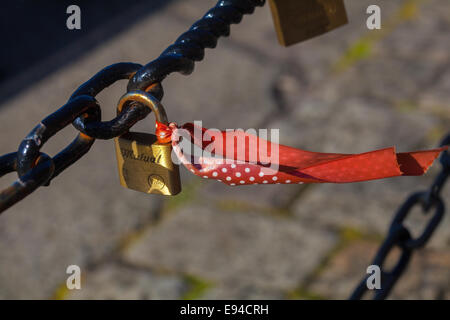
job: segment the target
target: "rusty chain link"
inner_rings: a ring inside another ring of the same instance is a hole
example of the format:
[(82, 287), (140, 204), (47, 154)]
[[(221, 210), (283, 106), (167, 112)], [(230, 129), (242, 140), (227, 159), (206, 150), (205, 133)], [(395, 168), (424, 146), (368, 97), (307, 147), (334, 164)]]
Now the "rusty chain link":
[[(0, 157), (0, 177), (8, 173), (16, 171), (19, 177), (12, 185), (0, 192), (0, 213), (24, 198), (42, 185), (49, 185), (50, 181), (88, 152), (96, 139), (111, 139), (127, 132), (134, 124), (143, 119), (150, 113), (150, 109), (140, 103), (134, 103), (125, 108), (111, 121), (101, 121), (101, 108), (94, 96), (117, 81), (124, 79), (129, 80), (126, 91), (145, 90), (161, 101), (164, 93), (161, 83), (170, 73), (177, 72), (187, 75), (193, 72), (195, 62), (204, 59), (205, 48), (215, 48), (219, 37), (230, 35), (230, 25), (240, 23), (244, 14), (251, 14), (257, 6), (263, 6), (266, 0), (221, 0), (187, 31), (183, 34), (156, 59), (145, 66), (133, 63), (117, 63), (103, 69), (79, 87), (70, 97), (66, 104), (40, 122), (22, 141), (17, 151)], [(411, 196), (397, 212), (386, 239), (372, 263), (381, 266), (392, 248), (397, 246), (401, 248), (402, 254), (396, 266), (390, 271), (382, 271), (382, 289), (377, 291), (375, 298), (379, 299), (386, 298), (392, 288), (407, 266), (413, 251), (425, 245), (444, 215), (444, 204), (439, 194), (450, 172), (450, 158), (448, 150), (441, 156), (442, 170), (429, 191), (416, 193)], [(413, 239), (403, 222), (412, 208), (417, 204), (421, 204), (426, 214), (434, 206), (435, 212), (428, 225), (420, 237)], [(64, 149), (52, 158), (39, 150), (52, 136), (71, 123), (79, 132), (77, 137)], [(350, 299), (360, 299), (367, 290), (365, 278), (356, 289)], [(450, 134), (442, 144), (450, 145)]]
[[(407, 267), (414, 251), (424, 247), (438, 226), (442, 219), (445, 212), (445, 206), (440, 194), (441, 191), (450, 174), (450, 151), (443, 152), (440, 158), (442, 169), (428, 190), (414, 193), (410, 195), (397, 211), (392, 221), (385, 239), (374, 258), (372, 265), (380, 266), (381, 272), (381, 289), (374, 289), (374, 299), (379, 300), (387, 298), (392, 289)], [(416, 205), (420, 205), (424, 214), (429, 216), (431, 209), (435, 209), (428, 223), (423, 230), (420, 236), (413, 238), (408, 228), (404, 225), (404, 221)], [(385, 270), (383, 267), (385, 260), (394, 248), (399, 248), (401, 252), (396, 265), (390, 270)], [(361, 299), (369, 290), (367, 284), (368, 274), (358, 285), (350, 297), (351, 300)], [(441, 146), (450, 145), (450, 133), (441, 141)]]

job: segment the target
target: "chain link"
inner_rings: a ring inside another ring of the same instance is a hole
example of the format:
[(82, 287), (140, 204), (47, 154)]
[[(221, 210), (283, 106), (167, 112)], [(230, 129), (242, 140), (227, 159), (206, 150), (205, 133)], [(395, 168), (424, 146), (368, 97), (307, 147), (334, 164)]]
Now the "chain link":
[[(449, 149), (441, 154), (440, 161), (442, 167), (441, 171), (435, 179), (429, 190), (414, 193), (410, 195), (397, 211), (392, 221), (386, 238), (380, 247), (371, 265), (380, 266), (381, 272), (381, 289), (374, 289), (374, 299), (379, 300), (387, 298), (392, 289), (407, 267), (414, 251), (424, 247), (431, 237), (440, 223), (445, 212), (445, 206), (440, 194), (443, 187), (450, 174), (450, 156)], [(412, 211), (413, 208), (419, 205), (422, 209), (423, 214), (428, 215), (433, 208), (433, 213), (423, 231), (418, 237), (413, 238), (408, 228), (404, 225), (404, 221)], [(387, 257), (395, 247), (401, 250), (401, 254), (395, 267), (391, 270), (385, 270), (383, 266)], [(367, 284), (368, 275), (362, 279), (350, 297), (351, 300), (361, 299), (369, 290)], [(441, 141), (441, 146), (450, 145), (450, 133)]]
[[(113, 119), (109, 121), (101, 121), (101, 108), (94, 96), (117, 81), (124, 79), (129, 80), (127, 91), (139, 89), (150, 93), (160, 101), (163, 97), (162, 80), (172, 72), (180, 72), (184, 74), (190, 74), (194, 68), (194, 62), (203, 60), (205, 48), (215, 48), (219, 37), (229, 35), (231, 24), (240, 22), (244, 14), (252, 14), (256, 6), (263, 6), (266, 0), (221, 0), (187, 31), (183, 34), (155, 60), (144, 66), (133, 63), (117, 63), (103, 69), (82, 85), (73, 93), (66, 104), (40, 122), (25, 138), (19, 146), (18, 151), (0, 156), (0, 177), (8, 173), (16, 171), (19, 177), (13, 184), (0, 192), (0, 213), (7, 209), (43, 185), (49, 185), (50, 181), (88, 152), (96, 139), (111, 139), (127, 132), (133, 125), (147, 116), (152, 111), (144, 105), (136, 102), (128, 105)], [(40, 151), (44, 144), (54, 135), (71, 123), (80, 132), (73, 142), (52, 158)]]

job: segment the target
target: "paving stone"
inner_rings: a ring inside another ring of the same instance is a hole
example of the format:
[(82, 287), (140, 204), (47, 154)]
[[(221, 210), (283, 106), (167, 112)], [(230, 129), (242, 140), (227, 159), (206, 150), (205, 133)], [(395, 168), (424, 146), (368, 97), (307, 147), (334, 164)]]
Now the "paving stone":
[(400, 280), (394, 289), (390, 298), (395, 299), (450, 299), (450, 255), (447, 249), (441, 250), (423, 250), (414, 255), (410, 262), (410, 266)]
[(186, 283), (182, 277), (174, 275), (161, 274), (157, 274), (149, 270), (143, 270), (126, 267), (119, 264), (108, 263), (103, 265), (98, 266), (93, 270), (88, 271), (83, 276), (80, 290), (70, 290), (64, 299), (76, 300), (81, 299), (85, 300), (124, 299), (162, 300), (167, 299), (179, 299), (187, 289)]
[(320, 260), (333, 244), (336, 238), (334, 234), (325, 230), (316, 229), (297, 224), (287, 219), (271, 217), (255, 213), (223, 212), (211, 207), (192, 207), (183, 208), (173, 214), (172, 218), (166, 220), (157, 228), (151, 229), (123, 254), (127, 262), (135, 265), (162, 269), (194, 275), (213, 282), (218, 285), (238, 282), (241, 286), (255, 286), (262, 289), (284, 289), (293, 288)]
[(384, 45), (387, 50), (395, 52), (396, 55), (404, 57), (412, 57), (410, 56), (421, 57), (423, 61), (433, 61), (434, 63), (445, 62), (448, 58), (448, 41), (444, 41), (449, 31), (450, 23), (448, 13), (450, 6), (449, 2), (444, 2), (437, 0), (431, 0), (429, 1), (417, 1), (416, 10), (412, 17), (396, 28), (389, 36), (389, 41)]
[(232, 284), (228, 284), (216, 286), (206, 292), (201, 298), (207, 300), (271, 300), (276, 300), (285, 299), (286, 295), (284, 291), (280, 290), (274, 290), (252, 286), (249, 285), (245, 286), (240, 285), (239, 281)]
[(282, 210), (287, 208), (291, 202), (301, 190), (303, 186), (295, 185), (286, 185), (282, 184), (278, 185), (258, 185), (238, 186), (232, 187), (217, 181), (208, 180), (204, 182), (202, 187), (199, 190), (199, 198), (207, 203), (214, 202), (221, 205), (233, 208), (241, 206), (242, 208), (253, 209), (257, 209), (271, 211)]
[[(399, 280), (388, 298), (391, 299), (448, 299), (450, 290), (449, 273), (449, 269), (450, 257), (447, 251), (425, 250), (421, 250), (413, 255), (408, 268)], [(326, 268), (317, 278), (308, 289), (329, 299), (345, 299), (349, 297), (358, 283), (366, 274), (366, 268), (370, 265), (374, 255), (379, 245), (369, 241), (358, 241), (347, 246), (332, 258)], [(395, 263), (396, 255), (389, 255), (386, 265), (388, 268)], [(370, 294), (363, 298), (370, 298)]]
[[(399, 17), (400, 22), (380, 39), (372, 43), (371, 53), (369, 57), (363, 60), (349, 70), (339, 82), (349, 88), (344, 92), (349, 95), (354, 95), (358, 94), (385, 100), (389, 103), (393, 103), (406, 100), (416, 109), (420, 103), (417, 98), (427, 91), (428, 96), (433, 95), (438, 97), (447, 92), (444, 79), (449, 75), (448, 62), (448, 41), (444, 41), (447, 37), (450, 26), (446, 12), (449, 4), (438, 4), (439, 1), (417, 1), (404, 5), (410, 7), (411, 12), (416, 11), (416, 14), (410, 13), (410, 17)], [(355, 77), (362, 77), (363, 81), (354, 82)], [(450, 111), (447, 107), (447, 118)], [(344, 79), (353, 79), (348, 82)], [(354, 84), (349, 87), (349, 82)], [(415, 112), (412, 108), (411, 113)]]
[[(415, 101), (417, 92), (423, 82), (428, 82), (434, 75), (429, 73), (422, 79), (413, 77), (414, 67), (408, 70), (407, 62), (400, 60), (394, 60), (386, 61), (385, 57), (380, 57), (375, 63), (373, 59), (347, 72), (337, 79), (331, 79), (305, 96), (298, 90), (284, 91), (285, 101), (289, 101), (293, 112), (272, 122), (269, 128), (280, 128), (280, 137), (281, 143), (326, 152), (363, 152), (371, 148), (380, 148), (396, 144), (401, 149), (430, 147), (430, 143), (438, 143), (436, 138), (432, 141), (428, 141), (428, 135), (441, 121), (443, 115), (416, 110), (403, 111), (398, 108), (396, 101)], [(433, 89), (428, 87), (427, 96), (440, 95), (444, 88), (437, 86)], [(403, 81), (396, 74), (405, 74), (409, 80)], [(398, 72), (397, 65), (402, 65), (405, 72)], [(443, 109), (442, 114), (448, 115), (449, 111)], [(367, 68), (373, 69), (367, 72)]]
[(438, 141), (427, 142), (427, 134), (439, 123), (438, 119), (422, 114), (401, 114), (390, 109), (386, 105), (373, 101), (369, 102), (361, 97), (347, 96), (349, 97), (339, 97), (333, 101), (326, 101), (327, 98), (311, 97), (298, 103), (298, 108), (291, 116), (278, 119), (269, 124), (269, 129), (280, 129), (280, 143), (307, 150), (321, 152), (354, 153), (366, 152), (370, 150), (394, 146), (398, 147), (399, 152), (410, 149), (429, 148), (438, 143)]
[(325, 267), (325, 270), (315, 278), (307, 289), (327, 299), (347, 299), (361, 280), (366, 274), (366, 269), (371, 262), (375, 254), (378, 247), (378, 243), (367, 241), (359, 241), (349, 245), (333, 256)]

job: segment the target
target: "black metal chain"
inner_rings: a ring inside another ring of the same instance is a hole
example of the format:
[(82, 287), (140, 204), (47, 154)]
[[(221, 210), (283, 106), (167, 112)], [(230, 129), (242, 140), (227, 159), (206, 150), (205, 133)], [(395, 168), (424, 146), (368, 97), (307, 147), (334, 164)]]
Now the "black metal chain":
[[(375, 290), (373, 299), (378, 300), (387, 298), (392, 289), (407, 267), (414, 251), (424, 247), (438, 226), (442, 219), (445, 212), (445, 206), (440, 194), (441, 191), (450, 174), (450, 154), (448, 150), (443, 152), (440, 158), (442, 169), (428, 190), (414, 193), (408, 197), (396, 213), (392, 221), (386, 238), (380, 247), (371, 265), (380, 266), (381, 272), (381, 288)], [(428, 215), (433, 208), (434, 212), (430, 218), (421, 235), (416, 238), (412, 237), (410, 232), (404, 224), (405, 220), (416, 205), (420, 205), (424, 214)], [(384, 270), (383, 265), (390, 252), (396, 247), (400, 249), (401, 253), (396, 265), (390, 270)], [(369, 276), (365, 276), (349, 298), (353, 300), (360, 299), (369, 291), (367, 284), (367, 280)], [(441, 146), (450, 145), (450, 133), (441, 141)]]
[[(117, 81), (123, 79), (129, 79), (127, 90), (143, 90), (149, 92), (159, 100), (163, 99), (163, 89), (160, 82), (170, 73), (177, 72), (188, 75), (194, 70), (194, 61), (201, 61), (204, 57), (205, 48), (215, 48), (219, 37), (230, 35), (230, 25), (240, 23), (244, 14), (252, 14), (256, 7), (265, 5), (265, 0), (221, 0), (187, 31), (183, 34), (155, 60), (144, 66), (133, 63), (119, 63), (106, 67), (78, 88), (71, 96), (66, 104), (40, 122), (25, 138), (21, 143), (17, 152), (10, 153), (0, 157), (0, 177), (8, 173), (16, 171), (19, 177), (12, 185), (0, 192), (0, 213), (7, 209), (43, 185), (49, 185), (50, 181), (88, 152), (96, 139), (111, 139), (125, 133), (137, 122), (145, 118), (152, 111), (147, 107), (138, 103), (133, 103), (124, 108), (113, 120), (101, 122), (101, 109), (95, 97), (100, 92)], [(75, 140), (53, 158), (40, 151), (45, 142), (70, 123), (80, 132)]]

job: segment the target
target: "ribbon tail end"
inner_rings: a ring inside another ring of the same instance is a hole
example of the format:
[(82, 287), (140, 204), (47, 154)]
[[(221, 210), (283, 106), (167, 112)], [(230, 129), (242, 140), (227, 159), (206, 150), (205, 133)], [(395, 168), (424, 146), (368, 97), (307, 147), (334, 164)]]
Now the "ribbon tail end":
[(419, 176), (425, 174), (431, 166), (440, 153), (448, 149), (447, 145), (446, 147), (441, 147), (441, 148), (423, 151), (412, 152), (398, 153), (396, 154), (397, 158), (397, 161), (401, 171), (401, 175), (406, 176)]

